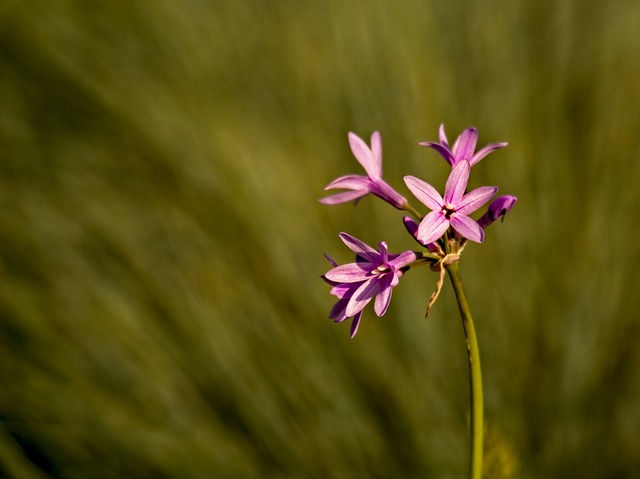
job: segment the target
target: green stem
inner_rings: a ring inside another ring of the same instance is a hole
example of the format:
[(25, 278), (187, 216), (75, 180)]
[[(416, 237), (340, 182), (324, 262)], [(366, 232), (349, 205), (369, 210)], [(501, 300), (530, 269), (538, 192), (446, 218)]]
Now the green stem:
[(470, 430), (471, 439), (470, 450), (469, 479), (481, 479), (482, 475), (483, 449), (483, 399), (480, 358), (478, 345), (471, 313), (460, 276), (458, 262), (446, 267), (452, 283), (458, 303), (467, 344), (470, 378), (470, 395), (471, 407)]

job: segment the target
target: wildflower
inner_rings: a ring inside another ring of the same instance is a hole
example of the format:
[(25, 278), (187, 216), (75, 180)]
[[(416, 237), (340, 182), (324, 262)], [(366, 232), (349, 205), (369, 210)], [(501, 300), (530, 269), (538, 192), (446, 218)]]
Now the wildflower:
[(466, 128), (456, 140), (452, 148), (449, 147), (443, 124), (441, 124), (439, 130), (439, 137), (440, 143), (430, 142), (422, 142), (418, 145), (429, 147), (435, 150), (453, 167), (463, 160), (467, 160), (472, 167), (493, 151), (508, 146), (507, 142), (489, 144), (476, 153), (475, 150), (479, 133), (475, 127)]
[(503, 220), (507, 212), (511, 210), (517, 201), (517, 197), (506, 195), (505, 196), (501, 196), (492, 201), (486, 213), (478, 220), (478, 224), (484, 229), (489, 225), (500, 218)]
[(374, 194), (398, 209), (404, 209), (408, 201), (382, 179), (382, 150), (380, 133), (376, 131), (371, 135), (371, 148), (369, 148), (363, 140), (353, 133), (349, 133), (348, 137), (351, 150), (355, 157), (365, 170), (368, 176), (354, 175), (348, 175), (339, 177), (326, 186), (324, 190), (339, 188), (349, 190), (326, 197), (319, 200), (322, 204), (333, 205), (343, 203), (353, 200), (357, 201), (369, 193)]
[(332, 310), (330, 316), (335, 322), (340, 322), (352, 316), (351, 337), (355, 337), (363, 309), (375, 296), (374, 309), (376, 315), (380, 317), (385, 314), (390, 302), (393, 288), (399, 284), (399, 280), (403, 275), (403, 268), (416, 260), (416, 254), (410, 250), (399, 254), (389, 254), (386, 242), (380, 242), (377, 251), (360, 240), (346, 233), (340, 233), (340, 237), (347, 247), (356, 253), (356, 262), (338, 266), (331, 260), (334, 267), (322, 277), (332, 286), (331, 294), (338, 296), (338, 301)]
[(498, 188), (487, 186), (478, 188), (465, 194), (471, 167), (469, 161), (463, 159), (453, 168), (446, 183), (444, 198), (429, 184), (413, 176), (404, 176), (406, 185), (416, 197), (432, 211), (422, 219), (417, 232), (417, 239), (424, 244), (429, 244), (439, 239), (447, 230), (451, 226), (458, 234), (472, 241), (480, 243), (484, 241), (484, 231), (478, 223), (468, 216), (488, 202), (491, 197), (497, 192)]

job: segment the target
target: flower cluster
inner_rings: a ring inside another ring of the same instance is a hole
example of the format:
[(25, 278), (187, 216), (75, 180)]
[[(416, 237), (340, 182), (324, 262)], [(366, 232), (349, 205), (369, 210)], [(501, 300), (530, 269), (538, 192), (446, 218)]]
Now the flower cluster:
[[(383, 317), (389, 305), (393, 288), (397, 286), (404, 273), (413, 267), (428, 264), (433, 269), (442, 273), (443, 267), (456, 261), (468, 241), (483, 243), (485, 227), (505, 216), (518, 200), (513, 196), (501, 196), (493, 200), (484, 214), (476, 221), (470, 215), (488, 203), (498, 190), (496, 186), (483, 186), (467, 192), (471, 168), (493, 151), (505, 147), (508, 143), (492, 143), (475, 152), (479, 132), (474, 128), (466, 128), (450, 148), (443, 124), (439, 130), (439, 142), (422, 142), (418, 144), (434, 149), (452, 166), (442, 195), (430, 184), (413, 176), (405, 176), (404, 181), (408, 189), (429, 211), (424, 217), (399, 193), (382, 179), (382, 147), (380, 133), (373, 132), (370, 147), (353, 132), (348, 135), (351, 151), (367, 175), (348, 175), (339, 177), (324, 188), (348, 190), (320, 199), (321, 204), (333, 205), (353, 201), (357, 203), (363, 197), (371, 193), (398, 209), (406, 211), (414, 217), (404, 216), (403, 222), (407, 230), (418, 243), (424, 247), (424, 251), (407, 251), (397, 254), (389, 254), (386, 242), (379, 242), (377, 250), (347, 233), (340, 233), (340, 238), (356, 256), (355, 262), (339, 265), (327, 256), (333, 267), (322, 278), (331, 285), (331, 294), (339, 298), (329, 316), (337, 323), (351, 317), (351, 338), (356, 335), (364, 308), (374, 299), (374, 312)], [(429, 302), (429, 309), (438, 295), (442, 280), (442, 274), (438, 289)]]

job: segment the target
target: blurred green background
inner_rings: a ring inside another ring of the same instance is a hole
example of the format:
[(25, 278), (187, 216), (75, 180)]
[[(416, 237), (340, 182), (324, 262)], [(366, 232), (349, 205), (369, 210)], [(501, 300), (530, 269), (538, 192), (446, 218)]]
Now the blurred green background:
[(485, 243), (468, 247), (460, 264), (475, 316), (483, 363), (486, 404), (486, 478), (629, 478), (640, 471), (639, 227), (640, 133), (640, 3), (632, 1), (316, 1), (3, 0), (0, 13), (0, 478), (316, 478), (465, 477), (467, 465), (468, 384), (465, 343), (449, 283), (426, 322), (422, 317), (438, 276), (424, 268), (406, 274), (385, 317), (378, 319), (368, 307), (356, 340), (348, 340), (348, 324), (334, 325), (327, 317), (334, 300), (319, 277), (328, 267), (323, 251), (342, 263), (353, 259), (336, 234), (344, 230), (373, 245), (384, 238), (394, 252), (414, 248), (395, 209), (374, 198), (329, 208), (317, 202), (326, 183), (339, 175), (362, 172), (347, 146), (347, 132), (383, 134), (385, 179), (410, 198), (401, 177), (412, 173), (442, 188), (449, 168), (435, 152), (416, 146), (419, 141), (436, 140), (438, 124), (445, 122), (450, 139), (471, 124), (480, 129), (480, 145), (505, 140), (511, 144), (474, 167), (470, 186), (497, 185), (520, 201), (504, 223), (490, 226)]

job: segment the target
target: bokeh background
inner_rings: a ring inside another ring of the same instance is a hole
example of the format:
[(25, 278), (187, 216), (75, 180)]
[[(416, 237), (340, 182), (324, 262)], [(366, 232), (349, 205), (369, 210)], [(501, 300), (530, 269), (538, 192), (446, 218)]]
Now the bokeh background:
[(452, 138), (470, 124), (480, 129), (480, 145), (503, 140), (511, 144), (474, 167), (470, 186), (497, 185), (520, 200), (505, 222), (488, 228), (486, 242), (466, 249), (461, 267), (476, 320), (483, 362), (486, 403), (486, 478), (629, 478), (640, 472), (640, 278), (640, 192), (640, 3), (563, 0), (399, 1), (133, 0), (2, 0), (0, 14), (0, 478), (316, 478), (465, 477), (468, 457), (468, 384), (465, 343), (449, 283), (426, 322), (423, 313), (438, 276), (424, 268), (406, 274), (384, 318), (367, 309), (358, 337), (349, 341), (347, 324), (334, 325), (327, 317), (333, 301), (320, 277), (328, 268), (323, 251), (342, 263), (353, 259), (336, 234), (344, 230), (372, 244), (384, 239), (395, 252), (417, 247), (402, 228), (400, 213), (376, 198), (327, 208), (317, 202), (326, 183), (339, 175), (362, 172), (348, 148), (347, 132), (383, 134), (385, 179), (410, 198), (401, 177), (411, 173), (443, 188), (449, 167), (435, 153), (416, 144), (435, 139), (441, 121)]

